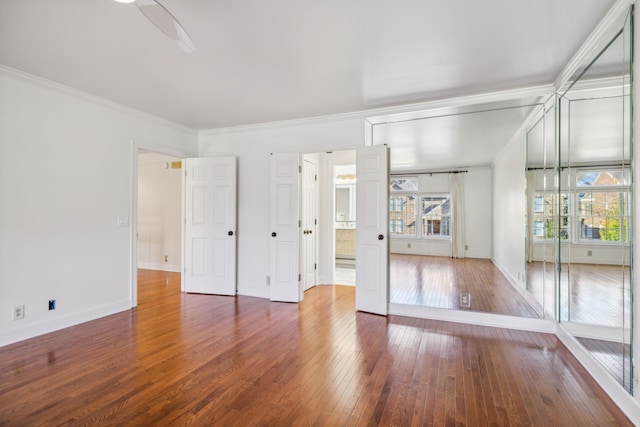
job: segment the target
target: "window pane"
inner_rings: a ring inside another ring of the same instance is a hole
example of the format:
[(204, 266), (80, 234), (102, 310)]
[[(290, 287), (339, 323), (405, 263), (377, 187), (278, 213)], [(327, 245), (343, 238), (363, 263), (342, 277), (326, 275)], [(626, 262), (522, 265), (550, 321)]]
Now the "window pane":
[(400, 236), (415, 237), (416, 233), (416, 206), (417, 194), (404, 194), (390, 198), (390, 207), (389, 211), (390, 221), (390, 231), (395, 237)]
[(576, 183), (578, 187), (618, 186), (629, 185), (630, 182), (628, 169), (613, 169), (611, 170), (584, 170), (576, 172)]
[(449, 194), (442, 194), (440, 195), (425, 195), (421, 197), (422, 227), (422, 237), (437, 236), (450, 236), (450, 199)]
[(390, 179), (390, 192), (418, 192), (418, 177), (398, 177)]
[[(570, 229), (569, 198), (568, 194), (561, 194), (559, 200), (557, 194), (553, 193), (537, 193), (534, 198), (533, 233), (534, 237), (540, 239), (551, 239), (558, 236), (565, 241), (569, 238)], [(557, 216), (558, 208), (560, 211), (560, 224), (558, 225), (558, 220)], [(562, 202), (558, 204), (557, 199)]]
[(627, 237), (627, 226), (629, 222), (628, 207), (628, 192), (599, 191), (601, 192), (577, 193), (580, 228), (580, 238), (590, 240), (619, 241), (626, 241)]

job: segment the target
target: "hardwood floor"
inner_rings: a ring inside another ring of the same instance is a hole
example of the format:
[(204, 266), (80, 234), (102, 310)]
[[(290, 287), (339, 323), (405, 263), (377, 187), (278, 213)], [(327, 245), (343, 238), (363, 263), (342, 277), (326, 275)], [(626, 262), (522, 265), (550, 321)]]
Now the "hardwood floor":
[[(390, 302), (450, 309), (466, 310), (524, 317), (540, 317), (537, 313), (520, 293), (514, 289), (507, 279), (489, 259), (455, 259), (447, 257), (412, 255), (390, 254)], [(461, 296), (464, 292), (470, 294), (470, 303), (468, 307), (461, 304)]]
[(354, 286), (318, 286), (307, 291), (301, 304), (274, 303), (258, 298), (180, 294), (177, 286), (178, 274), (140, 271), (139, 308), (0, 348), (0, 426), (48, 425), (205, 425), (321, 425), (431, 425), (615, 426), (631, 424), (556, 337), (552, 335), (393, 316), (387, 318), (354, 311)]
[[(561, 320), (581, 323), (614, 327), (628, 327), (630, 320), (629, 302), (631, 297), (628, 285), (630, 281), (628, 267), (610, 265), (574, 263), (570, 265), (562, 264), (561, 313)], [(544, 268), (542, 262), (532, 262), (527, 265), (528, 272), (529, 288), (538, 301), (542, 301), (543, 275), (546, 282), (546, 293), (553, 292), (556, 272), (554, 263), (547, 263)]]
[(631, 387), (631, 375), (630, 371), (631, 363), (631, 346), (627, 344), (602, 340), (583, 338), (578, 338), (578, 340), (605, 369), (630, 393)]

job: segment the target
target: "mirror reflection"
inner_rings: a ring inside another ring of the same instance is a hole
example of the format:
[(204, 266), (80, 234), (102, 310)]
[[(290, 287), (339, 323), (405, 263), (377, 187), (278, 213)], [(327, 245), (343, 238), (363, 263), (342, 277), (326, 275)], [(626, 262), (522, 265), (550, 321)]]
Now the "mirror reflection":
[(559, 251), (559, 319), (564, 328), (578, 340), (627, 391), (632, 392), (631, 351), (631, 314), (632, 310), (631, 275), (631, 197), (632, 191), (631, 168), (631, 64), (630, 21), (623, 28), (571, 84), (558, 100), (559, 118), (559, 166), (558, 204), (560, 226), (556, 229)]
[(587, 350), (628, 392), (632, 393), (632, 234), (632, 107), (631, 103), (632, 25), (629, 15), (608, 38), (602, 36), (602, 45), (557, 94), (545, 93), (521, 99), (369, 118), (372, 143), (390, 146), (391, 168), (389, 208), (390, 256), (390, 303), (470, 311), (555, 320)]
[(374, 123), (373, 144), (388, 144), (391, 149), (391, 172), (389, 206), (390, 260), (390, 303), (474, 311), (524, 317), (541, 317), (542, 312), (528, 288), (525, 271), (525, 219), (524, 180), (526, 127), (537, 110), (542, 110), (538, 95), (527, 98), (435, 111), (413, 113), (407, 117), (385, 117)]

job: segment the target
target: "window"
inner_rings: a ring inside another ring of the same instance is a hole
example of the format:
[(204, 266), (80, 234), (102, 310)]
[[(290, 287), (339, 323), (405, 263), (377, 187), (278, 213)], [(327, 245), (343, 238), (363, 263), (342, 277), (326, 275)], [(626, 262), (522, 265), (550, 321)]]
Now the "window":
[(628, 241), (627, 228), (629, 223), (628, 206), (628, 192), (603, 191), (598, 192), (578, 193), (577, 200), (579, 215), (580, 233), (579, 235), (581, 239), (591, 240), (614, 241)]
[(536, 220), (535, 222), (534, 220), (533, 232), (533, 236), (536, 237), (544, 237), (544, 221), (540, 220)]
[[(559, 235), (562, 240), (568, 240), (570, 233), (570, 208), (569, 203), (570, 199), (568, 193), (563, 193), (558, 197), (557, 193), (547, 192), (545, 193), (537, 193), (534, 197), (533, 236), (538, 239), (551, 239)], [(554, 213), (560, 208), (560, 227), (557, 223), (557, 214)], [(560, 203), (556, 202), (560, 199)]]
[(533, 201), (532, 235), (537, 239), (550, 239), (558, 236), (561, 240), (604, 241), (626, 242), (629, 240), (630, 209), (629, 205), (630, 195), (629, 189), (630, 175), (628, 170), (611, 168), (602, 170), (578, 170), (575, 174), (575, 190), (559, 194), (550, 192), (540, 193), (535, 194)]
[(414, 176), (415, 177), (406, 177), (392, 178), (390, 181), (390, 192), (394, 193), (399, 192), (418, 192), (418, 178)]
[(630, 182), (630, 174), (628, 169), (617, 168), (601, 170), (579, 170), (576, 174), (576, 186), (585, 192), (577, 192), (576, 196), (577, 216), (579, 227), (579, 238), (584, 240), (617, 241), (628, 241), (629, 207), (628, 201), (630, 197), (628, 186)]
[(444, 236), (448, 237), (450, 234), (450, 198), (449, 194), (442, 194), (440, 195), (424, 195), (421, 197), (422, 219), (422, 237), (439, 236)]
[(397, 237), (401, 236), (408, 237), (415, 237), (416, 233), (415, 224), (416, 226), (416, 195), (412, 194), (403, 194), (401, 195), (390, 198), (390, 206), (389, 210), (390, 220), (390, 233)]
[(539, 213), (545, 212), (544, 211), (544, 197), (540, 194), (536, 194), (535, 198), (534, 199), (534, 212)]

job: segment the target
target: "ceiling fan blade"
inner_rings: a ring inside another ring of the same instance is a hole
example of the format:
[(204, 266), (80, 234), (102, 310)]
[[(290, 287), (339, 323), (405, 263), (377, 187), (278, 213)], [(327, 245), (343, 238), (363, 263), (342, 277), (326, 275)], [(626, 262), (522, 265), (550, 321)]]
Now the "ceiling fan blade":
[(154, 0), (135, 0), (135, 4), (146, 17), (152, 23), (168, 37), (177, 43), (180, 48), (188, 54), (196, 50), (194, 45), (186, 31), (182, 26), (167, 9), (158, 2)]

